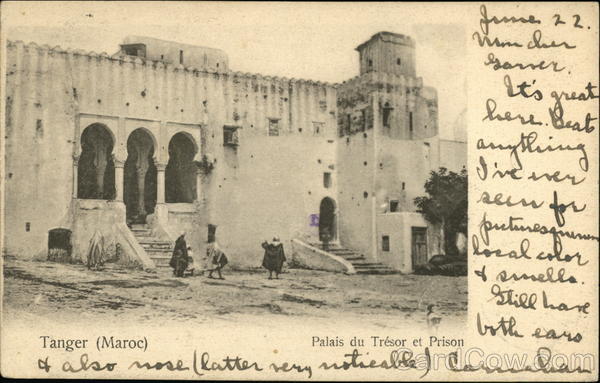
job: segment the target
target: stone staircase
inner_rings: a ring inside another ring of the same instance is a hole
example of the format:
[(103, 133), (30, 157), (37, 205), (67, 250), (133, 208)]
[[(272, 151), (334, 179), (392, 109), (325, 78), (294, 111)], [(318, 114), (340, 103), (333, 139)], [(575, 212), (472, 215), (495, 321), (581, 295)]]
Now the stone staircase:
[(150, 227), (145, 224), (134, 224), (130, 226), (131, 233), (133, 233), (141, 247), (145, 250), (146, 254), (151, 258), (157, 268), (169, 267), (169, 262), (171, 258), (174, 246), (172, 242), (160, 239), (153, 236)]
[[(382, 263), (378, 262), (369, 262), (364, 256), (364, 255), (350, 249), (342, 247), (338, 245), (330, 244), (328, 248), (327, 252), (331, 254), (342, 258), (352, 264), (357, 274), (395, 274), (399, 272)], [(310, 245), (324, 251), (323, 248), (322, 243), (311, 243)]]

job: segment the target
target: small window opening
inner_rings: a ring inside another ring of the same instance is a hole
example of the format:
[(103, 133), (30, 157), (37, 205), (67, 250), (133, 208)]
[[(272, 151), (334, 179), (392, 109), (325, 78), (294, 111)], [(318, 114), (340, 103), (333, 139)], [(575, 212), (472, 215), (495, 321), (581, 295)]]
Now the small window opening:
[(390, 245), (389, 236), (385, 235), (383, 236), (382, 237), (382, 251), (387, 252), (391, 251), (390, 250)]
[(373, 64), (373, 62), (370, 58), (368, 61), (368, 64), (369, 68), (372, 68)]
[(223, 145), (226, 146), (237, 146), (239, 143), (238, 131), (238, 127), (232, 126), (224, 126), (223, 129)]
[(26, 222), (25, 229), (26, 232), (30, 232), (31, 224), (30, 222)]
[(324, 124), (323, 122), (313, 122), (313, 134), (316, 135), (320, 135), (323, 130)]
[(409, 130), (412, 134), (413, 130), (413, 113), (411, 112), (409, 112)]
[(405, 190), (405, 182), (402, 182), (402, 190)]
[(390, 126), (390, 117), (393, 110), (393, 106), (392, 108), (389, 104), (390, 103), (386, 103), (383, 109), (383, 126), (387, 128), (391, 127)]
[(397, 200), (391, 200), (390, 203), (390, 212), (398, 212), (399, 205), (399, 201)]
[(331, 178), (331, 174), (330, 172), (327, 172), (323, 173), (323, 184), (325, 188), (330, 188), (331, 186), (332, 181)]
[(401, 59), (399, 58), (398, 57), (396, 61), (397, 65), (401, 65)]
[(277, 119), (269, 119), (269, 126), (268, 135), (271, 136), (279, 136), (279, 120)]
[(179, 63), (182, 64), (183, 64), (184, 58), (183, 54), (184, 54), (183, 50), (180, 50), (179, 53)]
[(366, 129), (367, 120), (366, 115), (366, 109), (362, 109), (361, 112), (361, 117), (362, 121), (361, 130), (362, 131), (364, 132)]

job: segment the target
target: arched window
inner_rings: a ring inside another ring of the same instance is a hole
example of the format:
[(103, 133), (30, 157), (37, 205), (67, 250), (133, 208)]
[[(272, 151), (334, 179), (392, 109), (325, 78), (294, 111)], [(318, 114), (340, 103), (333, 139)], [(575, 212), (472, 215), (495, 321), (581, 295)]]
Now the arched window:
[(167, 203), (192, 203), (196, 198), (196, 168), (193, 162), (194, 157), (196, 153), (196, 148), (192, 139), (186, 133), (177, 133), (171, 139), (169, 145), (169, 160), (165, 172), (165, 198)]
[(114, 199), (116, 195), (114, 165), (112, 158), (112, 153), (114, 144), (112, 136), (108, 129), (103, 124), (92, 124), (85, 129), (81, 136), (81, 145), (82, 151), (79, 159), (78, 168), (78, 185), (77, 196), (81, 199)]

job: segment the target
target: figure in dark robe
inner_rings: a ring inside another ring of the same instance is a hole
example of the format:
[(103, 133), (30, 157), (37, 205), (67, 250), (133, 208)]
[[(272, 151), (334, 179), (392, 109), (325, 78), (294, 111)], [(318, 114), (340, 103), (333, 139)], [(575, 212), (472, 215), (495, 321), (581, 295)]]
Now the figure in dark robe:
[(282, 270), (283, 264), (286, 260), (284, 252), (283, 246), (280, 242), (278, 237), (275, 237), (271, 243), (266, 241), (262, 243), (262, 246), (265, 250), (262, 266), (269, 271), (269, 278), (267, 279), (272, 279), (273, 272), (275, 272), (275, 278), (279, 280), (279, 275)]
[(185, 232), (179, 237), (177, 239), (174, 248), (172, 257), (169, 264), (174, 270), (174, 275), (177, 277), (183, 277), (185, 271), (188, 265), (188, 248), (187, 244), (185, 240)]

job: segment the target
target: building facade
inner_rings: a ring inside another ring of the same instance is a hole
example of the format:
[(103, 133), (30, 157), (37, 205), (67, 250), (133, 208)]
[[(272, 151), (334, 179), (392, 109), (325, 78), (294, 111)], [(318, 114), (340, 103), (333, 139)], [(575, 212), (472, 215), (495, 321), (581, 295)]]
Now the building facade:
[(401, 271), (410, 272), (417, 263), (442, 250), (439, 229), (430, 226), (414, 208), (413, 198), (423, 194), (423, 185), (430, 171), (442, 166), (457, 170), (466, 164), (466, 144), (439, 140), (436, 90), (425, 87), (416, 74), (413, 40), (403, 35), (381, 32), (357, 48), (360, 56), (360, 75), (340, 85), (230, 71), (227, 55), (219, 50), (132, 36), (125, 39), (118, 52), (112, 55), (14, 42), (7, 43), (5, 137), (4, 252), (23, 257), (46, 259), (55, 249), (64, 249), (73, 260), (84, 260), (90, 238), (97, 230), (104, 236), (106, 248), (149, 269), (158, 264), (139, 234), (147, 227), (149, 237), (171, 242), (183, 232), (197, 255), (204, 253), (208, 224), (217, 225), (217, 238), (235, 267), (259, 266), (262, 258), (260, 243), (277, 235), (288, 245), (294, 237), (315, 243), (326, 236)]

